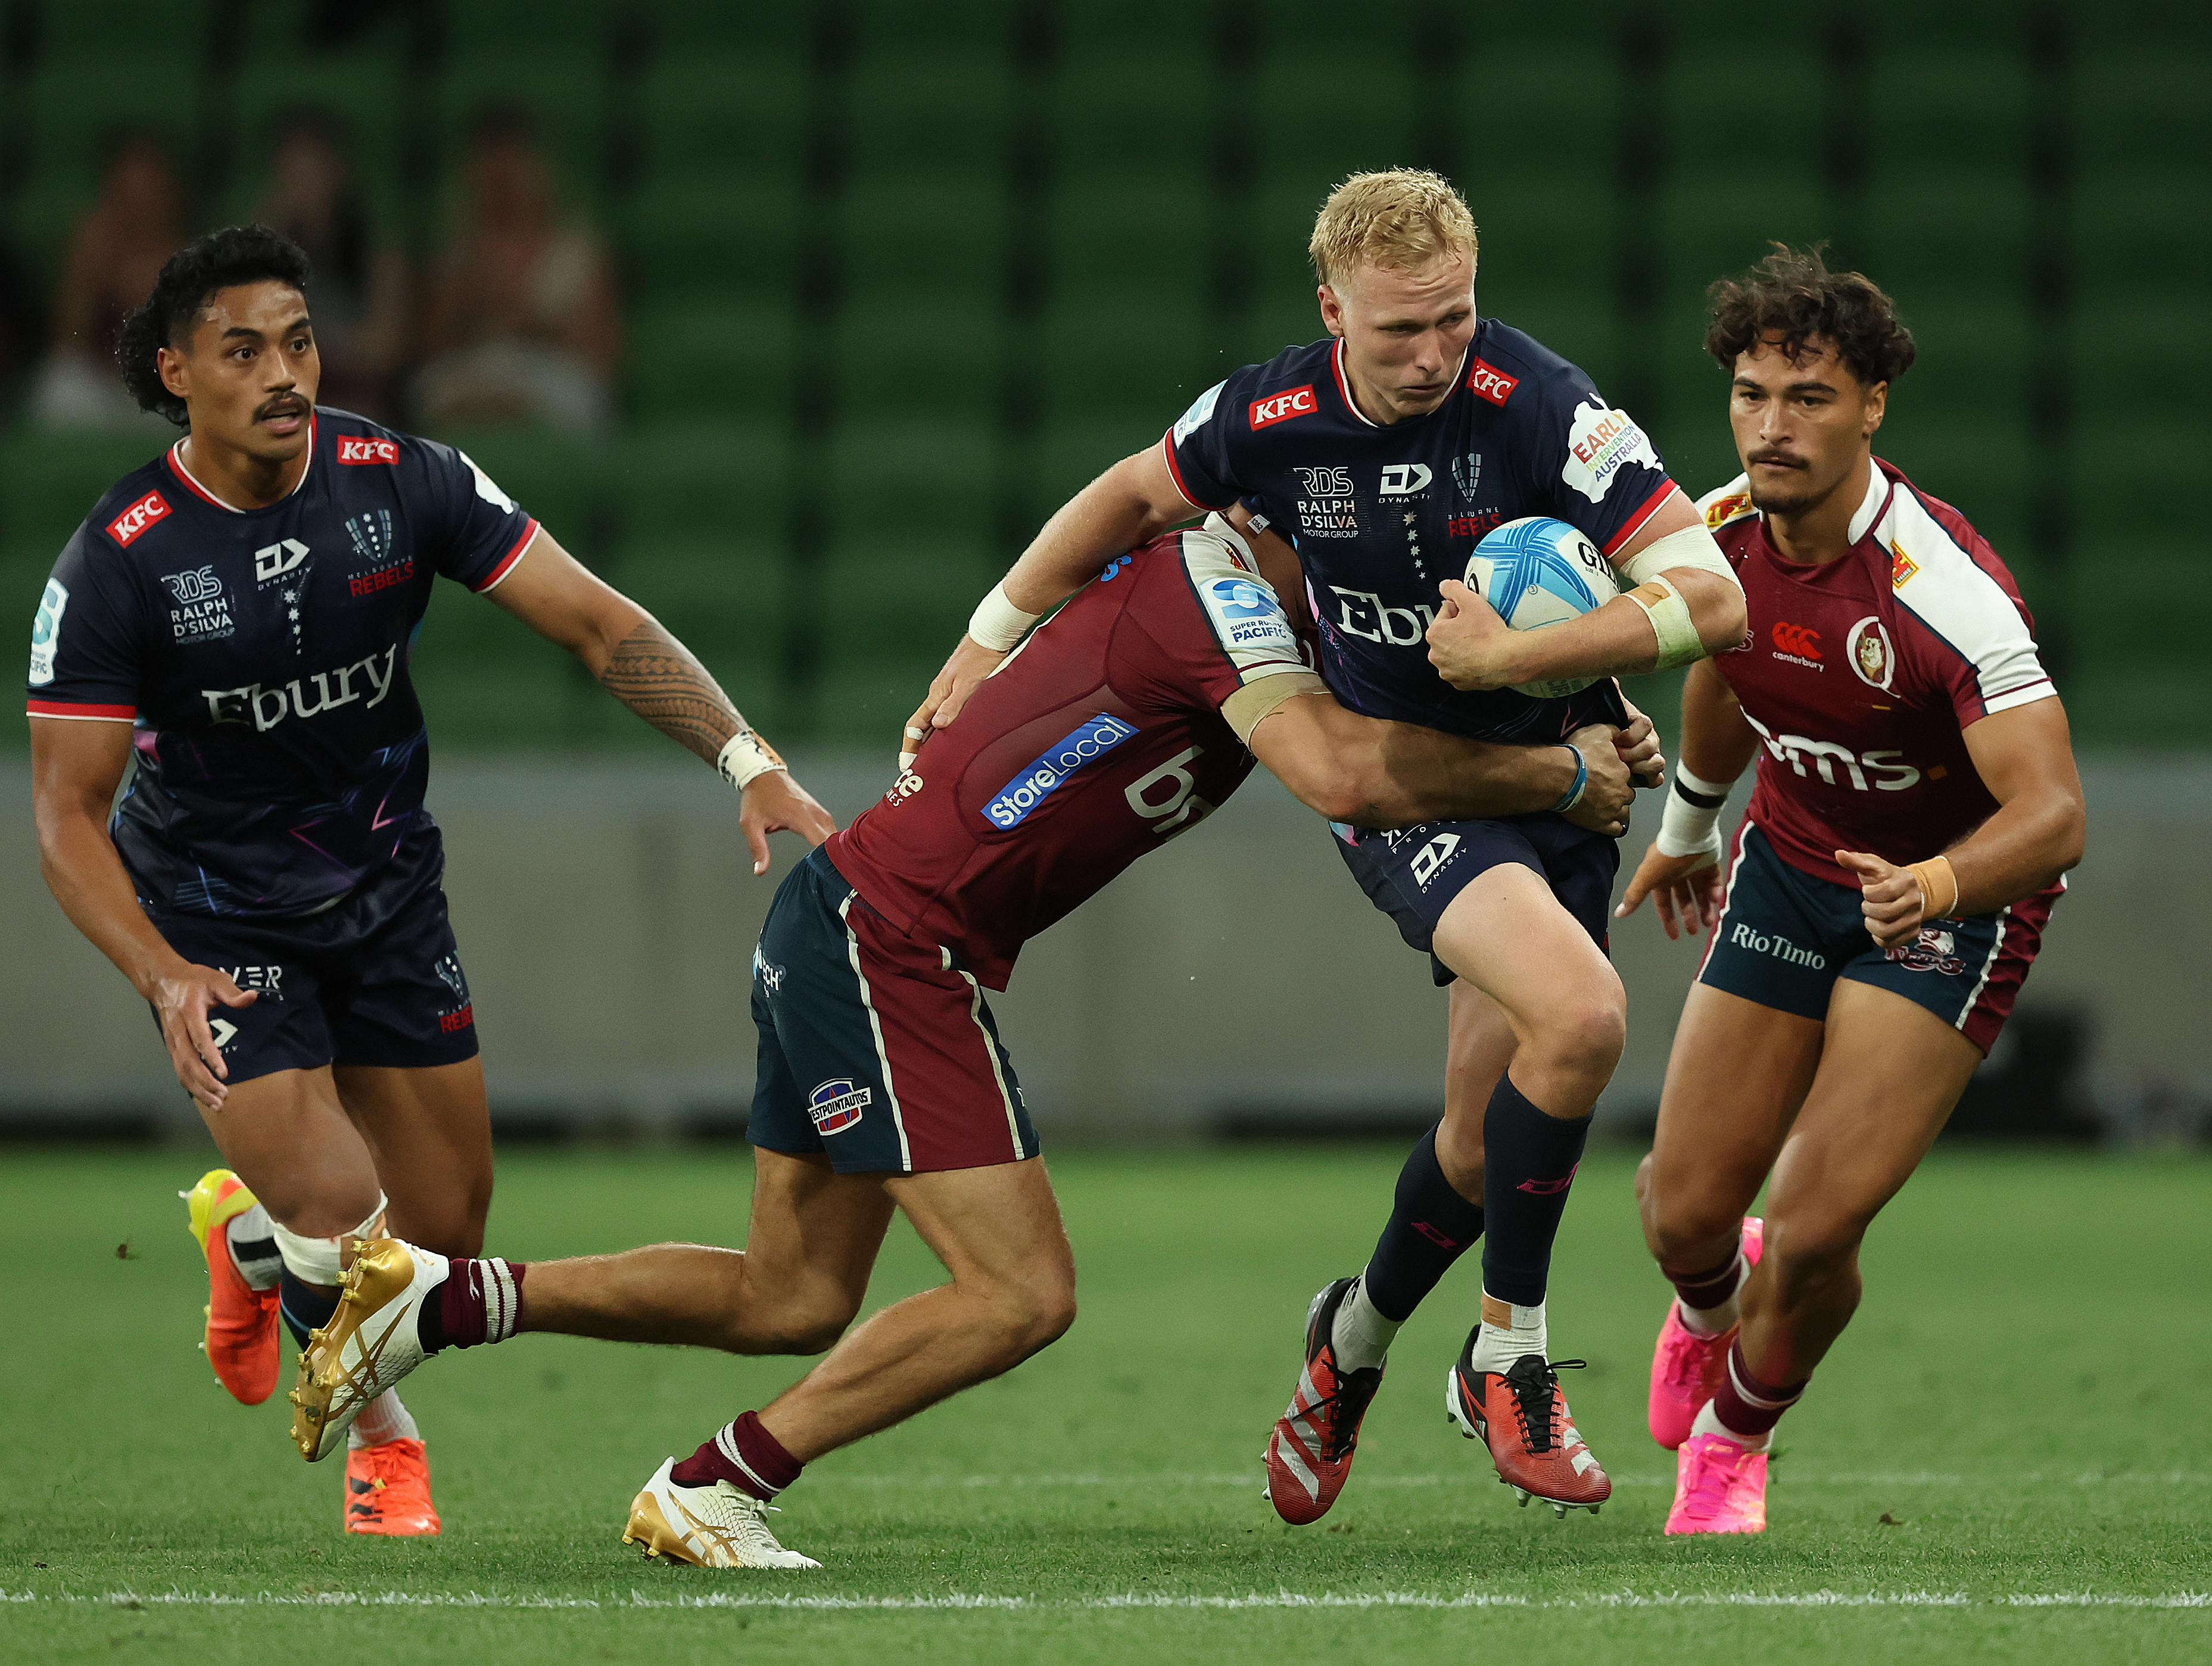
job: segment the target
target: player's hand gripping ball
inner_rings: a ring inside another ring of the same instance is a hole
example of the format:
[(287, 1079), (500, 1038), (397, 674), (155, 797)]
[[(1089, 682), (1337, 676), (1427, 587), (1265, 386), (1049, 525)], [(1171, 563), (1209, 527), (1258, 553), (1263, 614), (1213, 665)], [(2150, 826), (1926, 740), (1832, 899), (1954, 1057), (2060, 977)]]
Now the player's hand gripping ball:
[[(1620, 594), (1611, 563), (1584, 535), (1565, 522), (1546, 517), (1528, 517), (1504, 524), (1484, 536), (1468, 560), (1464, 584), (1487, 602), (1511, 629), (1526, 632), (1563, 622), (1598, 609)], [(1578, 692), (1600, 679), (1585, 675), (1514, 684), (1515, 691), (1537, 699), (1561, 698)]]

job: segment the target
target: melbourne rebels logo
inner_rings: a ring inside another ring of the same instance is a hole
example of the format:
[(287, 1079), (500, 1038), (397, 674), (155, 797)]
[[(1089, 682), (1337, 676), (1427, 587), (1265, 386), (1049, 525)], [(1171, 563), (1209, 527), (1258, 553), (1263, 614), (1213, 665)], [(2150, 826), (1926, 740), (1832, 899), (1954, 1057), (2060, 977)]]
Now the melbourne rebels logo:
[(851, 1079), (841, 1078), (825, 1081), (812, 1090), (808, 1101), (808, 1112), (818, 1134), (825, 1136), (842, 1132), (860, 1121), (866, 1106), (872, 1103), (872, 1089), (857, 1086)]

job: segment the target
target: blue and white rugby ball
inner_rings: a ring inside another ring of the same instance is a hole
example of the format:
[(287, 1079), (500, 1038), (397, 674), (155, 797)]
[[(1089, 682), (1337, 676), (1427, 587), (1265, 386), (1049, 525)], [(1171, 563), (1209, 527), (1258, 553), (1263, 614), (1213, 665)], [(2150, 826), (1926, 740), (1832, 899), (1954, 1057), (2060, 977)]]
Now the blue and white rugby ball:
[[(1513, 630), (1533, 630), (1568, 621), (1595, 609), (1620, 594), (1611, 563), (1583, 534), (1568, 524), (1553, 518), (1530, 517), (1504, 524), (1482, 538), (1468, 560), (1464, 583), (1490, 604)], [(1573, 694), (1601, 679), (1573, 677), (1514, 685), (1515, 691), (1533, 698), (1553, 699)]]

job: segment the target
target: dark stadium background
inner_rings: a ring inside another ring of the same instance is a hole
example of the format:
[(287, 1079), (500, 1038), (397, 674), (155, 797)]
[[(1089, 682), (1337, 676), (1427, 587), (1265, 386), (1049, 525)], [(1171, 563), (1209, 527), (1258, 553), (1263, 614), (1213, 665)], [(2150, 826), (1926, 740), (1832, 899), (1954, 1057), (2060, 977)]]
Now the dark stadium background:
[[(62, 254), (118, 130), (150, 132), (179, 166), (193, 230), (240, 218), (256, 197), (278, 116), (313, 106), (342, 125), (375, 231), (423, 262), (447, 234), (467, 134), (487, 109), (526, 111), (556, 170), (564, 213), (607, 241), (627, 333), (612, 424), (588, 442), (523, 428), (447, 431), (574, 549), (683, 635), (842, 816), (886, 785), (897, 730), (978, 596), (1056, 503), (1235, 366), (1318, 334), (1303, 245), (1314, 208), (1346, 172), (1407, 162), (1441, 167), (1467, 191), (1483, 234), (1479, 303), (1576, 360), (1653, 433), (1679, 479), (1700, 492), (1733, 474), (1719, 373), (1698, 350), (1704, 288), (1781, 239), (1819, 239), (1896, 294), (1923, 354), (1896, 393), (1881, 450), (1979, 524), (2019, 574), (2075, 724), (2091, 792), (2090, 855), (2056, 920), (2011, 1051), (1991, 1062), (1961, 1124), (2131, 1142), (2195, 1140), (2207, 1126), (2193, 944), (2212, 923), (2197, 870), (2212, 828), (2204, 492), (2211, 481), (2212, 65), (2202, 12), (2167, 6), (1915, 4), (1357, 7), (1227, 0), (963, 0), (960, 5), (521, 0), (285, 4), (266, 0), (0, 0), (0, 217), (9, 383), (0, 392), (0, 613), (24, 631), (53, 553), (97, 494), (167, 435), (46, 432), (27, 411)], [(430, 801), (450, 831), (456, 918), (483, 1019), (495, 1110), (511, 1130), (728, 1129), (750, 1085), (743, 967), (769, 888), (743, 873), (724, 791), (502, 614), (453, 591), (434, 604), (416, 665), (439, 761)], [(1443, 1018), (1421, 969), (1340, 875), (1310, 819), (1267, 783), (1036, 947), (1003, 1010), (1048, 1139), (1395, 1127), (1431, 1101)], [(21, 729), (4, 774), (0, 1124), (51, 1131), (191, 1127), (143, 1010), (55, 910), (36, 875)], [(1644, 918), (1615, 932), (1636, 1038), (1604, 1114), (1624, 1132), (1650, 1110), (1689, 962)], [(1672, 689), (1656, 679), (1630, 689), (1668, 726)]]

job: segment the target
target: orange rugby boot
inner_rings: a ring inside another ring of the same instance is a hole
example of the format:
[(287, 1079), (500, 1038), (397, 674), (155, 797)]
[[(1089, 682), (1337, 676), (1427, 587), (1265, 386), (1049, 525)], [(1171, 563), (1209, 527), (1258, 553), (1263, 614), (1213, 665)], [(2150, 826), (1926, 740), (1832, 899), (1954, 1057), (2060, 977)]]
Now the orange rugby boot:
[[(1654, 1441), (1668, 1450), (1678, 1450), (1688, 1438), (1698, 1410), (1717, 1393), (1737, 1329), (1733, 1328), (1711, 1337), (1696, 1336), (1681, 1323), (1680, 1300), (1670, 1298), (1652, 1358), (1647, 1421)], [(1763, 1249), (1763, 1220), (1747, 1215), (1741, 1225), (1741, 1251), (1750, 1266), (1759, 1263)]]
[(426, 1449), (420, 1439), (398, 1439), (348, 1451), (346, 1474), (345, 1530), (349, 1533), (398, 1536), (435, 1536), (442, 1524), (431, 1499)]
[(1595, 1515), (1610, 1495), (1610, 1481), (1575, 1427), (1556, 1375), (1557, 1369), (1583, 1367), (1583, 1360), (1547, 1361), (1538, 1354), (1524, 1355), (1504, 1373), (1475, 1371), (1470, 1360), (1475, 1336), (1472, 1336), (1447, 1378), (1447, 1413), (1465, 1437), (1485, 1440), (1502, 1483), (1511, 1486), (1523, 1508), (1533, 1496), (1551, 1505), (1562, 1519), (1569, 1508), (1584, 1508)]
[(210, 1171), (183, 1196), (188, 1204), (188, 1228), (204, 1252), (210, 1280), (203, 1348), (221, 1384), (241, 1403), (255, 1406), (270, 1397), (276, 1384), (280, 1368), (278, 1289), (255, 1290), (246, 1283), (231, 1257), (228, 1239), (228, 1222), (256, 1204), (256, 1198), (233, 1172), (221, 1168)]

